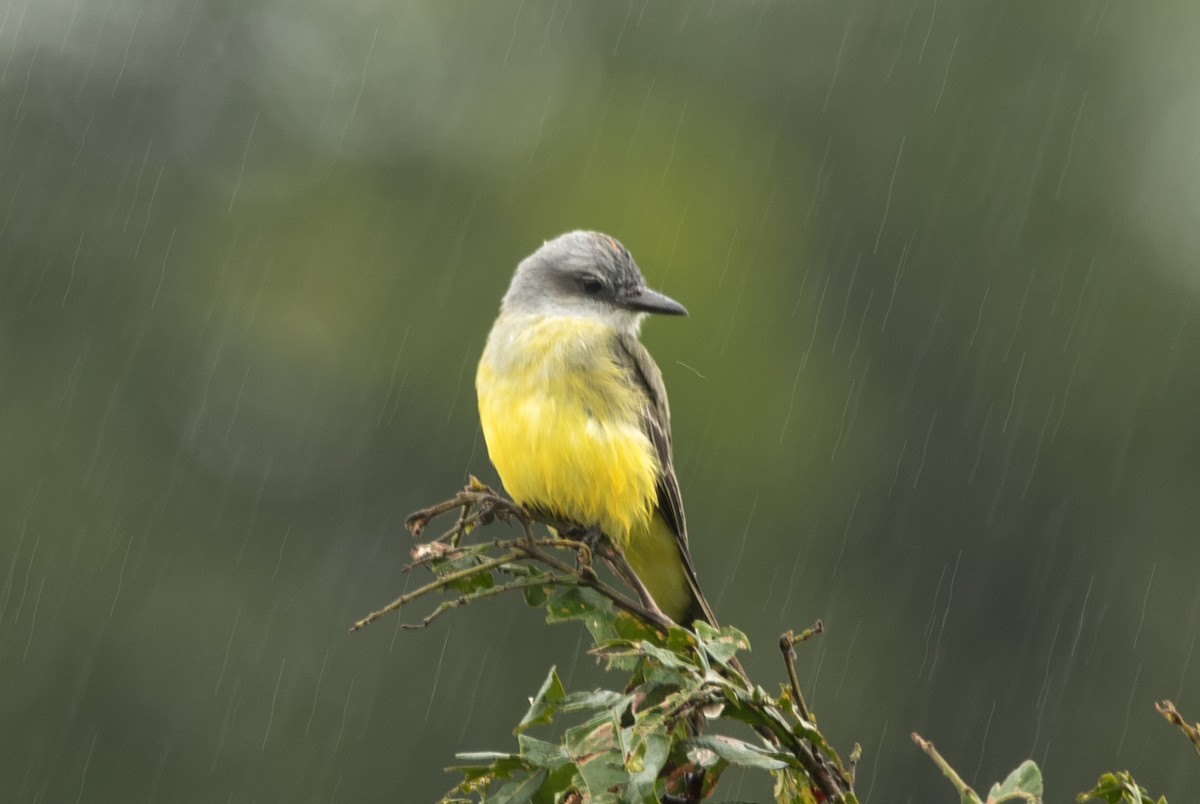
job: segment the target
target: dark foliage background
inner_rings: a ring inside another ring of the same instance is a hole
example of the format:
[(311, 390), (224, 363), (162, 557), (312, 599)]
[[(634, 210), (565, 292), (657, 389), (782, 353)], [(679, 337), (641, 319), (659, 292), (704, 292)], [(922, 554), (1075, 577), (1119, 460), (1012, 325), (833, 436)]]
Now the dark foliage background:
[[(801, 649), (801, 678), (824, 731), (844, 749), (861, 740), (860, 795), (869, 802), (951, 800), (953, 793), (907, 736), (917, 729), (982, 788), (1030, 756), (1046, 770), (1048, 800), (1063, 801), (1107, 770), (1131, 768), (1144, 786), (1184, 802), (1200, 785), (1200, 763), (1151, 703), (1169, 696), (1193, 719), (1200, 710), (1200, 494), (1198, 278), (1200, 8), (1193, 3), (891, 2), (414, 2), (13, 0), (0, 23), (0, 444), (0, 798), (15, 801), (428, 801), (451, 784), (441, 771), (456, 751), (514, 747), (510, 731), (552, 663), (572, 689), (600, 683), (575, 626), (548, 629), (516, 600), (459, 613), (426, 632), (398, 634), (393, 620), (350, 638), (346, 626), (406, 587), (404, 515), (452, 493), (470, 473), (493, 479), (477, 429), (472, 368), (514, 264), (548, 237), (575, 227), (602, 229), (624, 240), (653, 284), (688, 305), (690, 319), (649, 322), (645, 335), (672, 392), (677, 459), (701, 577), (724, 620), (745, 630), (759, 650), (746, 663), (760, 681), (783, 676), (773, 644), (780, 631), (824, 619), (829, 633)], [(764, 798), (765, 782), (731, 775), (726, 795)]]

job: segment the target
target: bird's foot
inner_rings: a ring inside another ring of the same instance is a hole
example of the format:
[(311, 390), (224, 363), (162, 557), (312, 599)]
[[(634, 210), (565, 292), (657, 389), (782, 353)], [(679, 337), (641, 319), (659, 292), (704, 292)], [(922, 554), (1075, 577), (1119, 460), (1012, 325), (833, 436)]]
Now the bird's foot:
[(603, 555), (605, 541), (602, 533), (597, 526), (589, 527), (575, 526), (559, 532), (565, 538), (580, 543), (582, 547), (577, 554), (577, 563), (581, 570), (588, 574), (592, 574), (592, 557), (598, 550)]
[(598, 526), (585, 527), (581, 526), (573, 526), (560, 532), (564, 538), (580, 542), (588, 546), (591, 550), (596, 551), (604, 540), (603, 535)]

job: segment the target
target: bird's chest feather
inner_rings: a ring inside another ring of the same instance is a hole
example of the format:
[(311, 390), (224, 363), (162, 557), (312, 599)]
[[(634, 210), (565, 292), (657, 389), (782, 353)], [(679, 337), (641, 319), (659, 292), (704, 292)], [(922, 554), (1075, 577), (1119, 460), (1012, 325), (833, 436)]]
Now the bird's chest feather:
[(492, 332), (477, 374), (480, 416), (489, 454), (508, 492), (519, 502), (544, 508), (557, 515), (585, 526), (599, 525), (609, 536), (625, 542), (631, 529), (646, 524), (656, 498), (657, 456), (640, 423), (644, 396), (634, 381), (612, 356), (611, 333), (592, 321), (548, 323)]

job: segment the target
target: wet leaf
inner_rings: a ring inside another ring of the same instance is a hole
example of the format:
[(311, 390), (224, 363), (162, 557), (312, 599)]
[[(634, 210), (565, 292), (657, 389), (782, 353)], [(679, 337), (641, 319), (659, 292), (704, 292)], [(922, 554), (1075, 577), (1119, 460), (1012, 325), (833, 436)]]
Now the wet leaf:
[(656, 781), (669, 756), (671, 743), (665, 734), (649, 734), (637, 747), (627, 766), (629, 770), (629, 798), (656, 801), (655, 790)]
[(571, 756), (576, 758), (588, 755), (612, 751), (614, 747), (617, 724), (611, 712), (604, 712), (584, 723), (566, 730), (562, 739), (561, 744)]
[(740, 631), (732, 627), (728, 627), (718, 630), (702, 622), (696, 622), (696, 633), (707, 654), (714, 660), (726, 666), (738, 651), (750, 651), (750, 644), (748, 638)]
[(1078, 794), (1076, 801), (1081, 802), (1097, 800), (1113, 804), (1167, 804), (1165, 797), (1155, 799), (1143, 788), (1137, 784), (1130, 773), (1126, 771), (1117, 773), (1107, 773), (1101, 776), (1093, 790)]
[(531, 701), (530, 707), (515, 730), (519, 734), (534, 725), (551, 722), (554, 715), (558, 710), (558, 705), (566, 698), (565, 690), (560, 679), (557, 674), (556, 667), (552, 666), (540, 689)]
[(615, 615), (611, 602), (595, 591), (584, 587), (569, 586), (555, 589), (550, 595), (546, 603), (546, 621), (550, 624), (575, 620), (582, 620), (595, 640), (611, 639), (616, 636), (612, 623)]
[(701, 735), (688, 740), (688, 754), (696, 748), (707, 749), (734, 765), (770, 771), (781, 770), (790, 766), (788, 762), (775, 753), (746, 742), (722, 735), (708, 736)]
[(591, 692), (569, 693), (561, 702), (559, 709), (563, 713), (590, 710), (603, 710), (617, 707), (626, 708), (629, 697), (610, 690), (596, 690)]
[(616, 634), (620, 638), (633, 642), (650, 641), (661, 645), (663, 638), (661, 632), (639, 619), (623, 611), (615, 611), (612, 620), (612, 625)]
[(579, 763), (579, 772), (587, 792), (586, 801), (608, 801), (621, 800), (611, 792), (623, 790), (628, 781), (628, 774), (618, 754), (612, 753), (597, 755)]
[(1004, 781), (993, 785), (988, 794), (987, 799), (988, 804), (1014, 800), (1040, 802), (1043, 794), (1043, 780), (1039, 767), (1031, 760), (1027, 760), (1013, 770)]
[[(681, 627), (676, 626), (672, 626), (669, 630), (666, 643), (666, 647), (671, 650), (678, 653), (685, 653), (694, 650), (698, 647), (699, 643), (695, 634)], [(698, 623), (697, 626), (699, 628), (702, 623)]]
[(491, 800), (499, 804), (525, 804), (530, 801), (541, 786), (548, 774), (547, 770), (541, 769), (525, 778), (508, 784), (501, 788)]
[(527, 605), (532, 608), (540, 608), (546, 603), (551, 589), (550, 585), (538, 584), (525, 587), (523, 591), (524, 598)]
[(578, 789), (584, 784), (574, 763), (569, 762), (556, 769), (550, 771), (535, 797), (535, 802), (562, 802), (572, 800), (565, 796)]
[(688, 654), (683, 654), (659, 647), (647, 641), (642, 641), (637, 646), (640, 652), (653, 659), (661, 666), (665, 668), (679, 670), (694, 671), (696, 667)]
[[(439, 576), (471, 569), (478, 566), (484, 559), (483, 553), (476, 555), (473, 551), (465, 555), (459, 555), (450, 560), (439, 559), (433, 563), (432, 568)], [(480, 572), (456, 580), (448, 584), (448, 588), (468, 596), (475, 592), (492, 588), (495, 584), (495, 580), (491, 572)]]
[(518, 739), (521, 757), (531, 765), (538, 768), (555, 769), (568, 762), (569, 758), (561, 748), (555, 744), (524, 735), (519, 735)]

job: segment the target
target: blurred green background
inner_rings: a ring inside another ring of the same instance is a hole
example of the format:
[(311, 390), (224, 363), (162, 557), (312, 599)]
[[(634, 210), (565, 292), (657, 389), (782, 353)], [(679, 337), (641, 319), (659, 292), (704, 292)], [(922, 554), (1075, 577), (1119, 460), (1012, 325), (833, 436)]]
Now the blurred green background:
[[(649, 321), (644, 333), (671, 390), (677, 460), (700, 576), (724, 621), (743, 627), (758, 649), (746, 663), (763, 684), (784, 679), (774, 640), (821, 617), (829, 632), (800, 650), (801, 677), (824, 731), (843, 749), (863, 743), (858, 792), (865, 801), (954, 801), (954, 793), (908, 736), (918, 730), (982, 788), (1029, 756), (1045, 766), (1049, 801), (1066, 801), (1104, 771), (1128, 768), (1154, 792), (1195, 801), (1200, 760), (1151, 705), (1164, 697), (1200, 718), (1200, 370), (1200, 7), (1194, 3), (894, 2), (416, 2), (12, 0), (0, 25), (0, 799), (7, 801), (429, 801), (448, 788), (454, 752), (514, 747), (511, 729), (552, 663), (577, 690), (604, 682), (576, 625), (548, 628), (517, 600), (457, 612), (424, 632), (398, 632), (396, 617), (350, 637), (347, 625), (419, 580), (405, 574), (408, 512), (451, 495), (471, 472), (493, 480), (474, 412), (473, 368), (513, 266), (545, 239), (577, 227), (620, 237), (654, 285), (688, 305), (690, 319)], [(725, 798), (766, 799), (764, 780), (730, 775)]]

